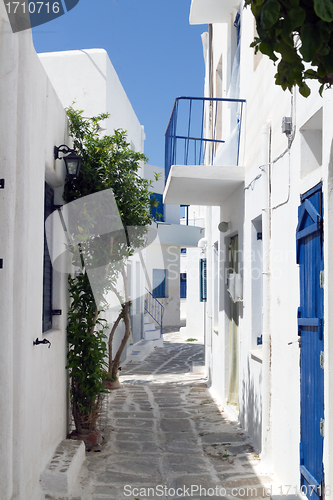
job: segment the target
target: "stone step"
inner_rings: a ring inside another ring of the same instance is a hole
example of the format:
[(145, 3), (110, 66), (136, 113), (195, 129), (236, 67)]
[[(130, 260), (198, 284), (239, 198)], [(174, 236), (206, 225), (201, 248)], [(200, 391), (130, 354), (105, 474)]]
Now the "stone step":
[(144, 339), (147, 340), (155, 340), (160, 338), (160, 330), (152, 329), (144, 332)]
[(155, 330), (155, 324), (151, 323), (144, 323), (144, 329), (145, 333), (147, 331)]
[(41, 475), (40, 480), (42, 488), (45, 494), (56, 496), (71, 495), (76, 484), (79, 472), (86, 457), (84, 441), (79, 441), (66, 439), (59, 444), (52, 458), (45, 468)]

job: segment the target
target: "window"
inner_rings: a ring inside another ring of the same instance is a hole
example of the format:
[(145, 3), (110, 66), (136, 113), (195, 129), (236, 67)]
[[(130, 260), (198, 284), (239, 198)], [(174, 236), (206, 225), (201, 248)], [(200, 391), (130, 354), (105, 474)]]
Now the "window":
[(165, 298), (166, 296), (166, 270), (164, 269), (153, 269), (153, 297), (156, 298)]
[(206, 258), (202, 259), (201, 258), (199, 262), (200, 280), (200, 302), (207, 302), (207, 281), (206, 262)]
[(186, 299), (186, 289), (187, 277), (186, 273), (180, 273), (180, 298), (182, 298)]
[[(52, 298), (53, 292), (52, 265), (48, 249), (45, 225), (44, 226), (44, 252), (43, 275), (43, 306), (42, 327), (42, 331), (44, 332), (52, 328)], [(44, 210), (44, 222), (53, 211), (54, 203), (54, 191), (46, 182), (45, 185)], [(50, 242), (51, 240), (51, 234), (48, 234)], [(47, 230), (51, 232), (51, 227)]]
[(160, 221), (164, 222), (164, 214), (163, 195), (161, 194), (154, 193), (149, 196), (152, 201), (155, 200), (158, 202), (158, 206), (152, 206), (151, 209), (151, 215), (156, 219)]

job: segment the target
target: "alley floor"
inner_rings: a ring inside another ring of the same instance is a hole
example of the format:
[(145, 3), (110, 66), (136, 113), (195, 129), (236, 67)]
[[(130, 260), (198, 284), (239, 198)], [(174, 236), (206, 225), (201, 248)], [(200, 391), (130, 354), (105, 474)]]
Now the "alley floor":
[(246, 435), (234, 420), (227, 416), (227, 412), (214, 402), (207, 389), (203, 371), (204, 357), (204, 345), (198, 342), (186, 342), (186, 338), (178, 332), (164, 334), (164, 346), (153, 351), (144, 361), (127, 363), (121, 371), (121, 389), (113, 390), (106, 398), (102, 426), (105, 439), (103, 444), (87, 453), (87, 459), (82, 469), (78, 489), (71, 498), (75, 500), (115, 500), (126, 499), (135, 500), (191, 498), (195, 500), (206, 498), (214, 499), (229, 498), (269, 498), (271, 494), (272, 478), (260, 472), (261, 468), (260, 459), (251, 446)]

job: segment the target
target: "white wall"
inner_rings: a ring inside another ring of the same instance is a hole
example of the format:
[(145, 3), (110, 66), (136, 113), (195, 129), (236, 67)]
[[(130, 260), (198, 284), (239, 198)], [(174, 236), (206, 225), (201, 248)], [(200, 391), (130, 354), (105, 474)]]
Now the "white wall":
[[(151, 187), (150, 188), (151, 191), (157, 194), (163, 194), (164, 184), (164, 168), (162, 167), (157, 167), (149, 164), (145, 164), (143, 168), (143, 177), (148, 180), (153, 182)], [(155, 174), (156, 174), (160, 175), (157, 181), (155, 179)]]
[(4, 267), (1, 271), (0, 308), (2, 317), (0, 364), (0, 419), (2, 423), (0, 433), (0, 499), (7, 500), (13, 498), (38, 500), (44, 498), (39, 485), (39, 476), (60, 441), (66, 437), (67, 421), (66, 323), (66, 275), (60, 275), (55, 285), (55, 307), (61, 308), (63, 313), (54, 323), (54, 329), (44, 334), (52, 343), (50, 350), (46, 345), (33, 346), (33, 340), (43, 338), (42, 325), (43, 252), (44, 244), (44, 178), (53, 186), (61, 188), (64, 177), (64, 164), (53, 159), (53, 147), (68, 141), (66, 115), (35, 53), (29, 31), (12, 34), (4, 5), (0, 5), (0, 35), (1, 39), (0, 66), (0, 97), (2, 104), (0, 120), (1, 135), (0, 144), (0, 177), (5, 179), (5, 189), (0, 191), (0, 207), (3, 223), (1, 229), (0, 254), (4, 261)]
[(87, 49), (62, 52), (44, 53), (38, 55), (64, 107), (68, 107), (74, 102), (74, 109), (84, 110), (84, 116), (90, 117), (107, 111), (110, 115), (105, 123), (101, 122), (101, 126), (106, 129), (105, 133), (112, 134), (114, 129), (122, 129), (128, 131), (128, 140), (133, 150), (143, 152), (145, 135), (143, 129), (138, 120), (107, 53), (104, 49)]

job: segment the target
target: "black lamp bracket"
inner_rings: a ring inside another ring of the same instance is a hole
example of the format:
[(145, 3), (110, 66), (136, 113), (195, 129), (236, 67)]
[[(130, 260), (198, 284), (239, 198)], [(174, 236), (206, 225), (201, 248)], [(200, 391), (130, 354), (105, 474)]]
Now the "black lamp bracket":
[(43, 340), (39, 340), (37, 337), (35, 341), (33, 341), (33, 345), (48, 344), (49, 344), (48, 347), (49, 349), (51, 346), (51, 342), (45, 338)]
[(72, 149), (70, 148), (66, 145), (60, 145), (59, 147), (55, 146), (54, 147), (54, 157), (55, 159), (59, 159), (63, 158), (59, 156), (59, 153), (63, 153), (65, 155), (75, 152), (75, 149)]

